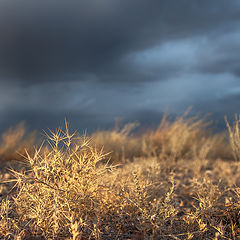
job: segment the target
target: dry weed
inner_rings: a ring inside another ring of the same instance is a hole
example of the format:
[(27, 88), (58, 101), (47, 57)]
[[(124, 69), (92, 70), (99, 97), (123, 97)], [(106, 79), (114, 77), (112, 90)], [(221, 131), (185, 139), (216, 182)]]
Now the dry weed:
[(204, 119), (199, 119), (196, 117), (188, 118), (187, 120), (186, 115), (178, 117), (174, 122), (169, 122), (165, 114), (158, 128), (151, 137), (150, 141), (153, 141), (154, 150), (160, 158), (175, 161), (182, 158), (193, 158), (193, 148), (197, 146), (198, 149), (203, 147), (201, 145), (206, 143), (201, 140), (207, 137), (206, 134), (206, 130), (205, 130), (209, 123), (206, 123)]
[(55, 133), (51, 131), (48, 137), (48, 142), (51, 147), (50, 152), (42, 152), (40, 147), (36, 152), (32, 158), (28, 153), (28, 159), (31, 170), (21, 173), (13, 171), (17, 179), (19, 192), (14, 201), (21, 222), (27, 224), (31, 223), (36, 229), (30, 229), (43, 232), (46, 237), (57, 237), (71, 229), (72, 234), (76, 237), (76, 226), (77, 222), (72, 220), (73, 215), (78, 221), (83, 221), (82, 227), (82, 231), (92, 231), (93, 226), (88, 219), (97, 218), (96, 214), (101, 203), (102, 192), (106, 190), (100, 186), (98, 181), (107, 169), (106, 167), (96, 167), (105, 156), (102, 152), (98, 152), (94, 147), (90, 146), (88, 138), (84, 136), (76, 141), (72, 144), (75, 135), (69, 133), (67, 126), (65, 131), (58, 129)]
[(98, 148), (101, 149), (102, 146), (104, 146), (105, 151), (109, 152), (111, 157), (111, 161), (115, 163), (120, 163), (118, 162), (124, 163), (128, 160), (132, 160), (135, 157), (139, 157), (141, 154), (141, 139), (139, 138), (134, 137), (131, 135), (132, 131), (136, 129), (137, 128), (139, 124), (136, 122), (132, 123), (129, 123), (124, 125), (122, 128), (118, 125), (117, 124), (113, 130), (98, 131), (92, 134), (91, 137)]

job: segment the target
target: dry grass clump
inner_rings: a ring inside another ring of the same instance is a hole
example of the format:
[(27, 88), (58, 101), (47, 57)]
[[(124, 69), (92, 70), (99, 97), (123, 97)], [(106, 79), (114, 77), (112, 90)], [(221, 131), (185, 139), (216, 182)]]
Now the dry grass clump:
[(3, 133), (1, 137), (0, 148), (0, 161), (5, 162), (5, 161), (18, 160), (23, 160), (23, 155), (25, 154), (25, 150), (28, 150), (29, 153), (32, 149), (34, 144), (36, 144), (36, 132), (33, 132), (29, 134), (27, 132), (24, 123), (21, 123), (16, 126), (8, 129), (7, 131)]
[[(212, 135), (208, 136), (207, 141), (209, 141), (208, 148), (210, 145), (210, 148), (207, 155), (208, 158), (213, 160), (213, 161), (217, 159), (222, 159), (230, 161), (234, 160), (233, 159), (233, 153), (231, 147), (229, 143), (229, 136), (227, 132), (219, 132), (221, 133), (216, 133)], [(204, 149), (204, 144), (202, 146)]]
[(219, 158), (224, 159), (232, 159), (232, 152), (228, 143), (228, 140), (225, 133), (219, 133), (213, 134), (209, 127), (211, 123), (204, 118), (194, 117), (188, 118), (187, 113), (182, 116), (177, 117), (174, 122), (169, 121), (166, 114), (164, 115), (158, 128), (149, 135), (145, 137), (145, 152), (152, 153), (151, 155), (168, 161), (173, 161), (175, 162), (181, 159), (197, 159), (201, 160), (210, 159), (215, 159)]
[(240, 120), (238, 116), (236, 114), (235, 116), (235, 122), (232, 128), (227, 120), (228, 119), (225, 119), (229, 134), (231, 148), (232, 148), (233, 155), (235, 160), (238, 161), (240, 160)]
[(173, 175), (165, 176), (163, 183), (159, 182), (159, 177), (160, 171), (159, 164), (153, 159), (149, 159), (148, 163), (143, 160), (137, 162), (129, 163), (122, 168), (115, 170), (107, 179), (108, 184), (116, 197), (115, 207), (120, 217), (117, 221), (122, 221), (118, 223), (120, 234), (125, 236), (129, 235), (129, 230), (134, 233), (134, 237), (138, 236), (142, 239), (148, 238), (151, 236), (152, 238), (165, 233), (170, 224), (171, 225), (176, 216), (177, 212), (174, 205), (174, 197), (175, 185)]
[(138, 138), (132, 135), (132, 131), (136, 129), (139, 125), (137, 122), (135, 122), (126, 124), (122, 127), (121, 128), (117, 123), (115, 127), (115, 128), (111, 130), (99, 131), (94, 132), (91, 136), (91, 137), (98, 148), (102, 148), (103, 145), (105, 150), (105, 151), (109, 152), (111, 157), (111, 160), (115, 163), (119, 163), (119, 162), (123, 163), (128, 159), (133, 159), (133, 157), (137, 157), (141, 156), (141, 138)]
[(176, 161), (182, 158), (192, 158), (194, 154), (200, 155), (205, 158), (207, 155), (211, 147), (211, 142), (207, 135), (206, 128), (209, 124), (203, 119), (198, 119), (197, 117), (187, 118), (186, 119), (186, 115), (177, 117), (175, 121), (171, 122), (167, 120), (167, 115), (164, 115), (160, 124), (158, 128), (152, 135), (150, 139), (155, 154), (161, 158)]

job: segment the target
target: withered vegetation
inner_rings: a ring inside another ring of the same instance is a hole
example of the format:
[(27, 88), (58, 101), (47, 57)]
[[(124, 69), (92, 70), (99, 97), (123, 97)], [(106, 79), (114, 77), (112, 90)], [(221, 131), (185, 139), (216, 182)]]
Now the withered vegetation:
[(177, 118), (171, 123), (165, 115), (156, 130), (137, 131), (138, 123), (129, 123), (122, 127), (118, 126), (111, 130), (98, 131), (88, 136), (70, 132), (67, 122), (64, 129), (60, 128), (46, 133), (46, 140), (41, 144), (37, 143), (36, 133), (27, 134), (23, 123), (9, 130), (2, 135), (2, 141), (0, 147), (0, 239), (28, 240), (33, 239), (99, 239), (215, 239), (240, 239), (240, 162), (240, 122), (238, 116), (232, 126), (226, 119), (227, 132), (214, 134), (210, 129), (207, 120), (196, 117), (189, 118), (185, 115)]

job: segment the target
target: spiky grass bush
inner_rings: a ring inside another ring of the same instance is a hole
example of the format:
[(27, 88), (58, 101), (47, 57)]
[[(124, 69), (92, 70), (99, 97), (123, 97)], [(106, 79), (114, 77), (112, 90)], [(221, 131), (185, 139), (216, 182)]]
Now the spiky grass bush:
[(48, 136), (48, 143), (51, 148), (47, 151), (42, 151), (42, 148), (38, 149), (32, 158), (29, 154), (27, 160), (30, 166), (30, 170), (23, 173), (15, 172), (14, 173), (18, 180), (17, 180), (19, 191), (15, 199), (15, 204), (18, 216), (20, 217), (19, 222), (27, 226), (31, 226), (31, 232), (36, 231), (43, 234), (46, 238), (51, 237), (57, 238), (63, 234), (72, 234), (76, 239), (76, 235), (81, 235), (81, 231), (91, 233), (96, 227), (98, 214), (102, 207), (102, 197), (105, 190), (100, 184), (101, 178), (107, 167), (103, 167), (97, 166), (105, 156), (101, 151), (97, 151), (90, 143), (88, 138), (84, 137), (79, 138), (74, 134), (70, 134), (66, 124), (66, 131), (59, 129), (55, 132), (51, 132)]

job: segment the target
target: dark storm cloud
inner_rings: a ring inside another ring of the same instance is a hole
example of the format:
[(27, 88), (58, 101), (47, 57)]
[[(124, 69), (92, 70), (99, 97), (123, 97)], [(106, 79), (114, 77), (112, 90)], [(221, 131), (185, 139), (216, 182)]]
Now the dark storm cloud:
[(24, 119), (30, 127), (39, 129), (54, 128), (60, 125), (66, 116), (74, 128), (100, 128), (114, 124), (114, 118), (118, 117), (133, 121), (137, 120), (148, 125), (152, 122), (158, 123), (165, 108), (169, 113), (180, 114), (192, 105), (194, 111), (211, 112), (218, 116), (237, 111), (238, 99), (234, 89), (240, 89), (239, 51), (240, 47), (240, 4), (238, 0), (138, 0), (43, 0), (39, 1), (25, 0), (1, 0), (0, 5), (0, 102), (1, 126), (13, 125)]
[[(143, 0), (123, 0), (119, 1), (105, 0), (85, 0), (81, 1), (67, 0), (49, 1), (45, 0), (37, 1), (24, 0), (20, 1), (4, 1), (0, 2), (0, 79), (13, 79), (28, 83), (47, 81), (59, 81), (93, 79), (98, 81), (121, 82), (147, 81), (151, 80), (151, 75), (147, 74), (139, 69), (128, 58), (129, 54), (147, 49), (170, 40), (174, 40), (202, 35), (206, 35), (210, 32), (228, 32), (230, 27), (239, 22), (240, 10), (238, 1), (220, 0), (213, 1), (205, 0), (198, 1), (154, 0), (147, 1)], [(232, 67), (231, 61), (236, 59), (229, 57), (229, 62)], [(169, 72), (173, 70), (169, 67)], [(220, 66), (221, 62), (215, 67)], [(230, 70), (235, 71), (235, 68)]]
[(218, 110), (221, 111), (222, 108), (225, 109), (226, 114), (236, 113), (239, 112), (240, 98), (240, 92), (238, 88), (238, 92), (234, 92), (220, 98), (216, 105)]
[(202, 72), (206, 72), (214, 74), (227, 73), (231, 73), (236, 76), (240, 78), (240, 58), (239, 54), (240, 44), (240, 30), (234, 31), (229, 33), (225, 35), (220, 35), (218, 34), (214, 36), (209, 36), (207, 41), (202, 45), (202, 51), (198, 51), (197, 57), (198, 61), (197, 65), (198, 71)]

